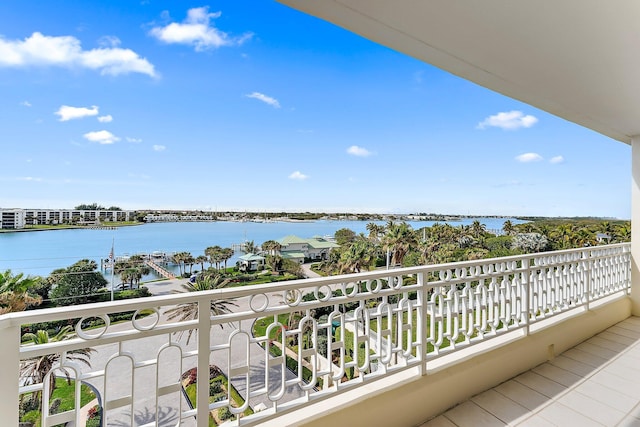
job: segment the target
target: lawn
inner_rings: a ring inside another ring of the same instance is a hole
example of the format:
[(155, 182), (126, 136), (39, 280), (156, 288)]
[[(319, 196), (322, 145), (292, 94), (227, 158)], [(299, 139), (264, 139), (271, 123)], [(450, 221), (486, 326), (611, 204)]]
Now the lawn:
[[(50, 407), (54, 408), (56, 399), (60, 399), (59, 405), (53, 412), (59, 413), (74, 409), (75, 380), (71, 380), (69, 384), (66, 378), (56, 377), (56, 387), (50, 398)], [(28, 411), (21, 417), (21, 421), (29, 422), (33, 422), (35, 427), (41, 427), (41, 411), (38, 409), (33, 409)], [(81, 397), (80, 395), (81, 408), (97, 397), (89, 386), (82, 384), (80, 389)], [(32, 393), (27, 393), (22, 396), (23, 401), (32, 397)]]
[[(231, 406), (236, 408), (241, 406), (246, 402), (232, 385), (230, 385), (226, 376), (222, 375), (218, 375), (210, 380), (210, 391), (209, 402), (211, 403), (226, 399), (228, 395), (228, 391), (230, 386), (231, 402)], [(217, 426), (221, 423), (234, 417), (226, 407), (210, 411), (209, 426)], [(197, 382), (193, 382), (185, 388), (186, 394), (193, 408), (197, 408)], [(252, 409), (249, 408), (242, 413), (245, 417), (254, 413)]]

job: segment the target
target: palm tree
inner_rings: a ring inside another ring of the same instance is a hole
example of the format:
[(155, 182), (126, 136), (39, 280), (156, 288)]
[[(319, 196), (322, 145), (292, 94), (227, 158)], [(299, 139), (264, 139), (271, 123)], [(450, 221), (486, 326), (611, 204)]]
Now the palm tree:
[(209, 256), (209, 261), (211, 265), (215, 263), (216, 265), (216, 269), (220, 270), (220, 264), (222, 260), (222, 253), (223, 249), (219, 246), (217, 245), (215, 246), (206, 248), (205, 251), (205, 255)]
[(281, 250), (282, 246), (280, 243), (274, 240), (266, 240), (261, 246), (262, 251), (267, 253), (269, 255), (273, 255), (271, 256), (277, 255), (277, 253)]
[(195, 258), (195, 263), (200, 264), (201, 268), (201, 271), (204, 271), (204, 264), (206, 261), (207, 263), (209, 259), (207, 256), (203, 255), (200, 255)]
[(572, 224), (560, 224), (556, 229), (555, 237), (560, 240), (560, 245), (561, 249), (566, 249), (570, 247), (573, 236), (577, 228)]
[(234, 250), (231, 248), (222, 248), (220, 255), (221, 260), (224, 262), (224, 268), (225, 272), (227, 268), (227, 261), (232, 258), (234, 254)]
[(214, 261), (216, 257), (216, 253), (221, 249), (220, 246), (215, 245), (217, 246), (211, 246), (206, 248), (204, 252), (204, 254), (208, 257), (210, 265), (210, 267), (212, 267), (215, 261)]
[(33, 277), (29, 276), (25, 277), (23, 273), (13, 275), (10, 269), (0, 273), (0, 314), (25, 310), (27, 307), (41, 304), (42, 298), (36, 294), (31, 291), (43, 280), (39, 277)]
[(378, 241), (381, 235), (382, 236), (383, 235), (385, 231), (385, 227), (372, 222), (366, 224), (366, 229), (369, 233), (369, 238), (375, 241)]
[(405, 222), (395, 223), (393, 221), (389, 221), (386, 227), (386, 231), (383, 237), (384, 248), (390, 251), (392, 256), (391, 263), (393, 265), (400, 265), (408, 251), (415, 246), (417, 241), (414, 233), (410, 225)]
[(482, 224), (479, 220), (474, 220), (470, 227), (470, 231), (473, 236), (477, 239), (483, 236), (486, 231), (486, 225)]
[(363, 267), (367, 269), (372, 265), (374, 259), (372, 248), (367, 240), (363, 239), (359, 239), (350, 244), (350, 245), (346, 250), (342, 252), (339, 263), (340, 271), (341, 273), (348, 272), (352, 272), (359, 273)]
[(114, 272), (120, 274), (120, 277), (123, 283), (128, 283), (130, 288), (133, 289), (134, 285), (138, 287), (142, 277), (149, 274), (151, 270), (149, 266), (145, 262), (141, 255), (134, 255), (127, 260), (121, 261), (117, 261), (114, 266)]
[(187, 252), (187, 254), (184, 259), (183, 261), (185, 266), (185, 274), (186, 272), (186, 267), (188, 264), (189, 268), (189, 275), (191, 275), (192, 274), (193, 266), (196, 262), (195, 259), (192, 254)]
[(617, 227), (614, 232), (615, 240), (619, 242), (623, 242), (630, 241), (631, 239), (631, 228), (629, 223), (625, 223)]
[(184, 261), (190, 254), (187, 252), (178, 252), (173, 255), (172, 258), (173, 263), (177, 264), (179, 268), (179, 273), (181, 277), (183, 274)]
[(510, 220), (508, 220), (503, 223), (502, 231), (503, 231), (505, 235), (512, 235), (516, 233), (516, 230), (513, 224)]
[[(58, 353), (54, 353), (28, 359), (23, 362), (20, 368), (20, 378), (26, 385), (43, 383), (46, 376), (59, 361), (62, 356)], [(50, 336), (47, 331), (39, 330), (35, 333), (27, 333), (23, 335), (22, 340), (37, 345), (64, 341), (73, 337), (71, 326), (64, 326), (55, 336)], [(82, 349), (70, 350), (66, 352), (66, 359), (71, 361), (80, 362), (90, 367), (90, 356), (95, 350), (91, 348), (84, 348)], [(49, 378), (50, 392), (54, 392), (56, 376), (52, 373)], [(59, 368), (65, 375), (68, 381), (70, 380), (70, 373), (64, 368)]]
[(574, 234), (573, 238), (573, 242), (575, 247), (586, 247), (594, 245), (595, 241), (593, 233), (589, 229), (585, 228), (581, 228)]
[[(204, 274), (197, 278), (195, 283), (188, 282), (182, 285), (183, 291), (175, 291), (176, 293), (187, 292), (197, 292), (221, 289), (227, 286), (229, 279), (223, 279), (222, 275), (217, 273), (212, 275)], [(164, 312), (169, 320), (188, 321), (198, 319), (198, 302), (190, 302), (177, 305), (176, 307), (169, 309)], [(210, 303), (210, 315), (215, 316), (231, 312), (231, 306), (238, 307), (234, 300), (212, 299)], [(188, 330), (186, 344), (188, 345), (194, 330)], [(181, 331), (177, 333), (179, 341), (181, 339), (185, 331)]]
[(245, 241), (245, 242), (242, 246), (242, 251), (248, 254), (254, 254), (258, 252), (259, 248), (255, 244), (253, 240), (249, 241)]

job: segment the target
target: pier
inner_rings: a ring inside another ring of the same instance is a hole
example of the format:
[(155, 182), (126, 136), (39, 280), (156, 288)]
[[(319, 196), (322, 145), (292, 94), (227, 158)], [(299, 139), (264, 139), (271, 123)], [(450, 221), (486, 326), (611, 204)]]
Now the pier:
[(174, 274), (164, 268), (160, 266), (150, 259), (145, 259), (144, 263), (161, 276), (164, 277), (168, 279), (175, 279), (176, 277)]

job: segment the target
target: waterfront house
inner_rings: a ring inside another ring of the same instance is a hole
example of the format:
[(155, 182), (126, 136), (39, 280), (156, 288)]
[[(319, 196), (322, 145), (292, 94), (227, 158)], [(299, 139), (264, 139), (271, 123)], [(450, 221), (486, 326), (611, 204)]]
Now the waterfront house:
[(294, 235), (290, 235), (276, 241), (281, 245), (280, 254), (284, 259), (292, 259), (302, 264), (306, 260), (310, 260), (315, 261), (328, 259), (329, 254), (332, 249), (340, 246), (337, 243), (318, 236), (306, 239)]
[(246, 271), (246, 272), (263, 270), (265, 265), (265, 257), (263, 256), (251, 253), (248, 253), (238, 257), (237, 265), (240, 271)]

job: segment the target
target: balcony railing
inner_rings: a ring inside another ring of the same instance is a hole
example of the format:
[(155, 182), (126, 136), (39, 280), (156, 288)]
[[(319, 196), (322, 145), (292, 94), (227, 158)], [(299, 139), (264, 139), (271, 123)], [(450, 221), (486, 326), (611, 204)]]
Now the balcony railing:
[[(554, 316), (576, 310), (587, 310), (593, 302), (630, 291), (630, 244), (617, 244), (597, 247), (484, 260), (386, 270), (212, 291), (17, 313), (0, 317), (0, 356), (4, 382), (0, 382), (0, 410), (9, 426), (18, 424), (18, 396), (40, 396), (42, 408), (42, 427), (73, 421), (84, 426), (85, 413), (80, 410), (80, 383), (90, 384), (96, 391), (103, 411), (103, 425), (176, 425), (181, 422), (207, 426), (209, 414), (223, 408), (235, 424), (253, 425), (308, 403), (368, 384), (402, 370), (418, 367), (416, 376), (426, 374), (430, 363), (449, 353), (516, 332), (522, 336), (532, 333), (533, 326)], [(19, 344), (25, 325), (62, 320), (73, 324), (78, 335), (72, 339), (37, 345)], [(50, 375), (65, 377), (64, 371), (75, 379), (76, 401), (72, 410), (54, 414), (50, 407)], [(48, 357), (56, 364), (42, 381), (19, 377), (19, 368), (27, 360)], [(203, 314), (184, 321), (167, 320), (166, 311), (177, 306)], [(73, 361), (73, 351), (92, 347), (91, 368)], [(209, 372), (222, 373), (230, 382), (221, 391), (210, 388)], [(211, 307), (224, 300), (236, 302), (231, 313), (210, 316)], [(195, 380), (195, 410), (187, 401), (182, 387)], [(114, 314), (135, 311), (133, 321), (111, 323)], [(187, 334), (191, 329), (195, 335), (187, 345)]]

